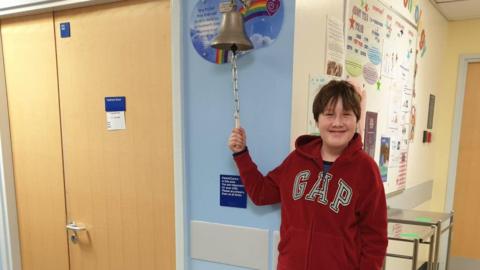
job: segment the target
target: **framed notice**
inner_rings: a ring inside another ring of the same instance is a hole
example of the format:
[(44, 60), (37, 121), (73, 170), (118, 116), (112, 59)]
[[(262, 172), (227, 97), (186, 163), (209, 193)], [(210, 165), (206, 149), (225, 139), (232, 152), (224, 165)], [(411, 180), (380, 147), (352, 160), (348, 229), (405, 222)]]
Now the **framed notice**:
[(433, 127), (434, 108), (435, 106), (435, 96), (431, 94), (430, 93), (429, 101), (428, 112), (427, 129), (432, 129)]

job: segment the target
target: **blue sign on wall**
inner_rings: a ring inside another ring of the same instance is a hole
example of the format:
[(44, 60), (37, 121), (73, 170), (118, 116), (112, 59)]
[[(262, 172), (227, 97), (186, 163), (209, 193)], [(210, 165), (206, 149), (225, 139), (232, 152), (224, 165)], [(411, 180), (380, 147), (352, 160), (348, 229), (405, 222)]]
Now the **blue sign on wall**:
[(64, 22), (66, 23), (61, 23), (60, 26), (60, 30), (61, 38), (65, 38), (70, 37), (70, 23), (68, 22)]
[(246, 203), (247, 201), (245, 189), (242, 183), (239, 176), (231, 175), (220, 175), (220, 205), (223, 206), (242, 208), (246, 208)]

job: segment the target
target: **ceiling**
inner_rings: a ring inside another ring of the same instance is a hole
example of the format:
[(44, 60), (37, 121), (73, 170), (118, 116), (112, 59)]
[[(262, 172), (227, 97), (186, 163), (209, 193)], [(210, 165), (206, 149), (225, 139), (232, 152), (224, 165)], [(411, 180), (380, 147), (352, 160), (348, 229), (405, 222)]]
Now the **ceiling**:
[(98, 4), (119, 1), (121, 0), (0, 0), (0, 18), (19, 16), (49, 11), (78, 7)]
[(430, 0), (432, 3), (447, 19), (452, 21), (457, 20), (480, 19), (480, 0)]

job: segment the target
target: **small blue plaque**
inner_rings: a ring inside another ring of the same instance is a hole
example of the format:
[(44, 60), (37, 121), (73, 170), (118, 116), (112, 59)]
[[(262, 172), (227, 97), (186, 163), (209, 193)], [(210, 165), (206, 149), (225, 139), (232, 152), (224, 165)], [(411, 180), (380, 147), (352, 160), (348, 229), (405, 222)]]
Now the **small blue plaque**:
[(66, 23), (60, 23), (60, 28), (61, 38), (65, 38), (70, 37), (70, 23), (68, 22), (64, 22)]
[(106, 112), (111, 112), (126, 111), (126, 98), (123, 96), (119, 96), (121, 97), (105, 97), (105, 108)]
[(247, 202), (247, 198), (244, 186), (241, 181), (239, 176), (231, 175), (220, 175), (220, 205), (223, 206), (241, 208), (246, 208)]

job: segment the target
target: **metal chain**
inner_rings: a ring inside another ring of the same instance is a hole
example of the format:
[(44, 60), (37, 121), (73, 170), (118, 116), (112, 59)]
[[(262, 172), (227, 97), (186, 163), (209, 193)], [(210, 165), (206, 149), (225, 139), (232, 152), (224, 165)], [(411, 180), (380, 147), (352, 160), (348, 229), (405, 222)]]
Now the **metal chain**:
[(232, 51), (233, 56), (232, 57), (232, 82), (233, 86), (234, 104), (234, 114), (235, 126), (236, 128), (240, 127), (240, 104), (239, 100), (238, 83), (237, 65), (236, 61), (237, 57), (236, 50)]

